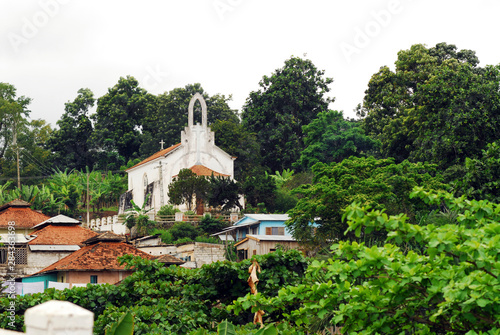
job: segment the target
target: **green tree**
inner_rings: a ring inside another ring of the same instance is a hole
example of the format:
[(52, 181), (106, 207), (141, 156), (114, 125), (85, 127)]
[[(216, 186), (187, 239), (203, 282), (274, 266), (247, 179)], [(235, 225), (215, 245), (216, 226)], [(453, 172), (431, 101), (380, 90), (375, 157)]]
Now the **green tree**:
[(319, 162), (326, 163), (339, 162), (346, 158), (353, 156), (364, 157), (375, 154), (378, 147), (378, 142), (364, 134), (364, 132), (359, 121), (354, 120), (344, 119), (342, 112), (327, 110), (319, 113), (317, 118), (313, 120), (307, 125), (303, 126), (304, 140), (305, 148), (300, 155), (300, 159), (294, 164), (308, 170), (314, 165)]
[(19, 148), (19, 158), (20, 174), (23, 179), (22, 184), (34, 184), (39, 183), (42, 176), (50, 175), (53, 171), (51, 152), (46, 149), (46, 145), (51, 135), (52, 129), (44, 120), (33, 120), (20, 127), (17, 139), (17, 146), (10, 146), (6, 150), (3, 157), (0, 160), (0, 169), (2, 177), (16, 179), (17, 171), (17, 147)]
[(87, 167), (93, 167), (94, 161), (91, 139), (93, 131), (92, 123), (90, 119), (89, 110), (94, 106), (95, 100), (92, 91), (87, 88), (78, 89), (78, 94), (74, 101), (65, 103), (65, 111), (60, 120), (56, 121), (59, 128), (53, 132), (47, 145), (52, 151), (54, 156), (54, 162), (58, 168), (83, 170)]
[(334, 80), (324, 76), (324, 71), (318, 70), (310, 60), (306, 60), (296, 57), (292, 57), (285, 61), (284, 67), (276, 70), (270, 77), (266, 76), (259, 82), (260, 90), (251, 92), (243, 108), (242, 117), (243, 126), (251, 132), (256, 134), (260, 148), (264, 166), (273, 171), (281, 171), (286, 168), (291, 168), (293, 163), (298, 160), (304, 147), (302, 127), (316, 118), (319, 112), (327, 110), (329, 103), (334, 100), (325, 96), (330, 90), (328, 86)]
[(257, 208), (271, 212), (274, 212), (276, 196), (277, 189), (276, 184), (272, 177), (266, 174), (261, 173), (254, 176), (248, 177), (245, 181), (243, 185), (243, 190), (245, 197), (247, 210), (250, 205), (250, 207)]
[(218, 147), (219, 147), (231, 156), (236, 157), (234, 164), (234, 178), (239, 181), (244, 181), (247, 177), (252, 175), (257, 169), (259, 169), (262, 162), (259, 143), (257, 142), (256, 135), (248, 131), (241, 123), (230, 120), (217, 120), (211, 125), (211, 129), (215, 134), (215, 141)]
[(500, 203), (500, 142), (496, 141), (487, 145), (487, 149), (482, 151), (482, 157), (472, 159), (466, 157), (465, 166), (465, 176), (456, 181), (457, 191), (466, 194), (467, 197), (479, 200), (483, 199), (498, 203)]
[(109, 162), (114, 163), (113, 168), (116, 170), (131, 158), (135, 158), (139, 156), (139, 149), (142, 140), (141, 131), (145, 116), (149, 114), (155, 107), (156, 101), (156, 97), (148, 93), (142, 88), (140, 88), (137, 80), (130, 76), (125, 78), (121, 77), (116, 85), (108, 90), (106, 94), (98, 99), (96, 113), (91, 116), (95, 126), (92, 139), (100, 153), (100, 167), (104, 169)]
[[(317, 247), (329, 245), (332, 241), (355, 238), (352, 234), (345, 236), (344, 233), (347, 227), (346, 223), (341, 220), (345, 208), (354, 201), (380, 209), (384, 209), (390, 214), (404, 213), (414, 221), (418, 211), (424, 208), (421, 203), (410, 200), (409, 195), (414, 186), (424, 186), (436, 189), (440, 189), (446, 186), (440, 183), (441, 177), (436, 175), (436, 169), (434, 165), (423, 163), (412, 163), (405, 161), (397, 165), (392, 158), (378, 160), (372, 157), (363, 158), (351, 157), (339, 163), (326, 164), (318, 163), (313, 168), (314, 178), (312, 184), (301, 185), (297, 190), (299, 200), (296, 206), (289, 212), (291, 217), (287, 224), (294, 237), (303, 243)], [(380, 240), (381, 236), (364, 236), (368, 239)]]
[[(195, 93), (201, 93), (207, 105), (207, 121), (209, 125), (213, 124), (216, 120), (222, 120), (238, 122), (238, 118), (234, 110), (231, 110), (228, 104), (232, 97), (227, 98), (223, 95), (217, 94), (210, 96), (206, 93), (199, 83), (186, 85), (184, 88), (177, 88), (159, 95), (155, 107), (145, 115), (143, 123), (143, 138), (140, 147), (140, 152), (141, 156), (148, 156), (160, 150), (159, 143), (163, 139), (167, 147), (174, 145), (180, 142), (181, 132), (187, 126), (188, 120), (188, 107), (191, 99)], [(201, 106), (196, 102), (194, 110), (194, 122), (201, 122)]]
[(207, 179), (203, 176), (198, 176), (189, 169), (180, 169), (178, 176), (173, 179), (172, 183), (169, 184), (168, 191), (169, 202), (174, 205), (186, 204), (189, 211), (192, 209), (193, 202), (196, 198), (197, 202), (205, 201), (209, 186)]
[(27, 108), (32, 99), (22, 96), (16, 98), (16, 88), (12, 85), (0, 82), (0, 158), (3, 158), (6, 150), (12, 143), (14, 136), (14, 130), (17, 130), (18, 134), (22, 132), (23, 127), (28, 123), (27, 119), (30, 112)]
[[(350, 206), (345, 213), (350, 231), (357, 232), (382, 229), (388, 233), (385, 246), (368, 246), (363, 243), (341, 241), (332, 246), (332, 258), (326, 261), (314, 261), (309, 267), (304, 281), (298, 285), (290, 285), (280, 290), (276, 297), (253, 296), (249, 295), (237, 301), (234, 307), (236, 311), (248, 308), (263, 309), (268, 314), (283, 310), (287, 311), (285, 322), (296, 322), (297, 328), (309, 331), (320, 331), (327, 327), (336, 325), (343, 328), (341, 333), (374, 334), (497, 334), (500, 330), (500, 285), (499, 281), (500, 269), (498, 246), (500, 242), (500, 205), (487, 202), (455, 198), (447, 192), (427, 192), (417, 187), (410, 196), (419, 198), (432, 206), (444, 206), (458, 215), (457, 223), (439, 225), (431, 224), (418, 225), (409, 223), (409, 218), (403, 214), (389, 216), (384, 211), (374, 210), (356, 203)], [(424, 247), (420, 250), (405, 250), (402, 243), (418, 243)]]
[(172, 236), (174, 241), (177, 241), (183, 239), (189, 239), (193, 241), (199, 234), (199, 233), (196, 227), (189, 223), (185, 222), (179, 222), (172, 226), (168, 231)]
[(206, 234), (213, 234), (219, 232), (224, 228), (228, 226), (224, 221), (220, 220), (209, 215), (205, 215), (200, 221), (198, 227), (201, 231), (202, 232)]
[(242, 209), (242, 207), (239, 201), (241, 190), (240, 184), (234, 180), (232, 180), (228, 177), (216, 177), (213, 175), (208, 178), (209, 187), (207, 198), (208, 205), (216, 208), (219, 207), (221, 211), (226, 211), (231, 209), (235, 207)]
[(422, 45), (413, 45), (409, 50), (399, 51), (394, 73), (387, 67), (382, 67), (370, 80), (363, 102), (363, 107), (358, 109), (359, 115), (364, 116), (363, 127), (368, 135), (381, 141), (383, 154), (387, 157), (394, 157), (398, 162), (408, 158), (414, 161), (429, 161), (437, 164), (444, 169), (454, 164), (463, 163), (466, 157), (474, 158), (478, 156), (488, 143), (494, 142), (500, 135), (500, 93), (498, 89), (500, 82), (500, 68), (491, 66), (481, 68), (477, 66), (479, 62), (473, 51), (467, 50), (456, 51), (456, 46), (441, 43), (432, 48), (427, 48)]

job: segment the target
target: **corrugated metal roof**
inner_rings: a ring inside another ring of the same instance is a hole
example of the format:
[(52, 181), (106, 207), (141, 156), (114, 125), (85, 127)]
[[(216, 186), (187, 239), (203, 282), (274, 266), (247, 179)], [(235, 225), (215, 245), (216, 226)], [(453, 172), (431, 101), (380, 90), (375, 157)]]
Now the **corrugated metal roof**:
[(253, 219), (257, 221), (285, 221), (289, 219), (289, 215), (287, 214), (245, 214), (245, 216)]
[(6, 244), (9, 243), (9, 237), (11, 236), (15, 236), (15, 243), (19, 243), (22, 244), (26, 243), (30, 241), (31, 240), (24, 235), (22, 234), (16, 234), (12, 235), (6, 234), (0, 234), (0, 243), (3, 243), (4, 245), (8, 245)]
[(287, 235), (255, 235), (249, 234), (245, 236), (259, 241), (296, 241), (294, 237), (293, 239), (293, 236)]
[(37, 228), (43, 226), (43, 225), (54, 224), (70, 224), (77, 225), (81, 222), (77, 220), (61, 214), (56, 216), (55, 216), (48, 219), (34, 226), (33, 228)]
[(29, 245), (30, 250), (33, 251), (76, 251), (80, 249), (81, 248), (77, 245)]

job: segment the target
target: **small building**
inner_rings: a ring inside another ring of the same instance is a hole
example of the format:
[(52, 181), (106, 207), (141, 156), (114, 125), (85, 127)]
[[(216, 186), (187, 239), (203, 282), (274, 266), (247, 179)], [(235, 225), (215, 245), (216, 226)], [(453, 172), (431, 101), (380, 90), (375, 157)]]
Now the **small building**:
[(51, 265), (31, 276), (23, 279), (23, 283), (28, 282), (41, 281), (48, 282), (54, 280), (60, 283), (66, 283), (71, 285), (86, 284), (90, 283), (95, 284), (101, 284), (105, 283), (114, 284), (122, 280), (131, 274), (132, 270), (125, 270), (125, 266), (119, 264), (117, 258), (127, 254), (138, 256), (151, 260), (157, 258), (139, 250), (130, 244), (123, 242), (123, 237), (109, 232), (107, 232), (91, 238), (84, 242), (85, 246), (66, 257)]
[(288, 214), (245, 214), (244, 217), (229, 227), (224, 229), (220, 232), (212, 235), (215, 236), (219, 236), (224, 240), (231, 240), (230, 235), (236, 242), (243, 240), (248, 234), (255, 235), (268, 235), (291, 236), (291, 233), (286, 226), (285, 223), (289, 218)]
[(25, 275), (28, 268), (28, 243), (30, 239), (30, 235), (35, 231), (34, 227), (40, 223), (50, 218), (50, 217), (30, 208), (30, 204), (21, 200), (15, 200), (0, 206), (0, 243), (3, 243), (0, 247), (0, 279), (8, 274), (8, 249), (14, 247), (15, 257), (15, 271), (17, 275)]
[(214, 262), (221, 261), (225, 261), (225, 249), (224, 245), (211, 243), (197, 242), (192, 242), (176, 246), (178, 247), (175, 256), (187, 262), (181, 266), (185, 267), (194, 268), (198, 268), (206, 264), (210, 264)]
[(205, 264), (209, 264), (213, 262), (225, 260), (225, 247), (221, 244), (198, 242), (188, 242), (183, 244), (177, 245), (166, 244), (162, 242), (159, 235), (153, 235), (135, 239), (132, 241), (138, 249), (154, 256), (168, 256), (173, 256), (180, 259), (184, 263), (180, 266), (192, 268), (198, 268)]
[(89, 229), (81, 227), (79, 221), (63, 215), (58, 215), (39, 224), (34, 227), (36, 230), (30, 236), (31, 240), (28, 243), (28, 259), (27, 268), (24, 274), (30, 275), (40, 271), (45, 268), (69, 255), (83, 247), (85, 241), (99, 234)]
[(217, 236), (226, 241), (232, 239), (237, 242), (235, 245), (237, 249), (239, 259), (245, 259), (249, 258), (253, 255), (260, 255), (275, 251), (277, 246), (280, 245), (287, 249), (299, 249), (299, 244), (292, 236), (290, 230), (286, 227), (285, 223), (289, 218), (288, 214), (245, 214), (243, 218), (236, 222), (233, 226), (226, 228), (219, 232), (212, 235)]
[(238, 259), (246, 259), (250, 258), (254, 255), (261, 255), (276, 251), (277, 247), (280, 246), (287, 250), (292, 249), (300, 249), (299, 244), (292, 236), (286, 235), (247, 235), (244, 239), (234, 245), (236, 247)]

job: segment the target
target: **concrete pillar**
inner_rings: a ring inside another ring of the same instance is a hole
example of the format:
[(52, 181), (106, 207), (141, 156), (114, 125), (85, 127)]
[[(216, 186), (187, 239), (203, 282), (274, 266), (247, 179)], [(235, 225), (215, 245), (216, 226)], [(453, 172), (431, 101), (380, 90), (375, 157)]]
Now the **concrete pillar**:
[(87, 310), (70, 302), (52, 300), (26, 310), (25, 317), (26, 334), (31, 335), (65, 335), (69, 334), (76, 335), (93, 335), (93, 330), (94, 314)]

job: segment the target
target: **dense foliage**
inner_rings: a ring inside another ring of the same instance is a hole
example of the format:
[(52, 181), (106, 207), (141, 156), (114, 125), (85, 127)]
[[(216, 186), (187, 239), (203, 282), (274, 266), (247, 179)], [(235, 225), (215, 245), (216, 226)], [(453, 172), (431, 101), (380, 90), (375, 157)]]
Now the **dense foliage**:
[(293, 163), (298, 159), (304, 147), (302, 126), (309, 124), (321, 111), (325, 111), (333, 100), (325, 95), (330, 91), (328, 85), (334, 81), (324, 75), (324, 71), (318, 70), (310, 60), (293, 57), (285, 61), (284, 67), (276, 70), (271, 76), (264, 76), (259, 83), (260, 90), (251, 92), (243, 108), (242, 117), (243, 125), (253, 133), (257, 134), (257, 140), (259, 144), (263, 161), (263, 165), (273, 171), (277, 170), (281, 171), (286, 168), (291, 168)]
[[(313, 182), (297, 188), (300, 198), (296, 206), (290, 211), (291, 217), (287, 224), (295, 238), (316, 248), (330, 244), (338, 239), (353, 238), (352, 234), (344, 235), (347, 226), (341, 219), (344, 209), (354, 201), (380, 209), (384, 209), (391, 214), (404, 213), (412, 219), (421, 207), (420, 203), (410, 200), (408, 196), (414, 186), (424, 186), (428, 188), (444, 188), (436, 174), (435, 166), (428, 164), (404, 162), (397, 165), (393, 159), (386, 159), (378, 160), (372, 157), (364, 158), (351, 157), (339, 163), (325, 164), (319, 163), (313, 167), (314, 177)], [(365, 236), (377, 240), (380, 236)]]
[[(232, 308), (236, 311), (262, 309), (268, 313), (287, 310), (285, 321), (295, 322), (299, 330), (316, 331), (332, 325), (342, 326), (342, 333), (357, 334), (400, 334), (404, 333), (421, 334), (498, 334), (500, 330), (500, 284), (498, 278), (500, 274), (499, 250), (500, 242), (500, 205), (487, 202), (455, 198), (447, 192), (427, 192), (422, 188), (416, 188), (412, 194), (429, 204), (443, 206), (456, 213), (456, 222), (439, 225), (431, 224), (413, 225), (405, 214), (390, 216), (383, 210), (377, 210), (355, 203), (349, 207), (344, 216), (348, 220), (349, 230), (360, 236), (363, 231), (382, 230), (388, 232), (386, 245), (369, 247), (363, 243), (343, 241), (333, 245), (331, 259), (324, 261), (315, 261), (309, 266), (302, 284), (286, 286), (273, 297), (248, 295), (238, 300)], [(407, 250), (400, 245), (410, 242), (420, 244), (422, 249)]]
[[(76, 288), (59, 291), (50, 288), (43, 293), (16, 297), (16, 330), (22, 330), (23, 314), (27, 308), (51, 299), (71, 301), (95, 313), (95, 334), (103, 334), (105, 329), (120, 318), (125, 312), (130, 311), (134, 316), (134, 334), (185, 334), (199, 328), (214, 329), (218, 323), (226, 319), (235, 324), (246, 324), (252, 320), (253, 315), (248, 313), (235, 316), (226, 311), (226, 306), (239, 297), (245, 296), (250, 290), (247, 282), (250, 260), (239, 262), (216, 262), (198, 269), (187, 269), (175, 266), (169, 267), (157, 262), (125, 255), (122, 260), (135, 269), (134, 273), (116, 285), (89, 285), (84, 288)], [(261, 266), (259, 291), (266, 296), (274, 296), (282, 285), (299, 283), (307, 266), (306, 259), (297, 251), (283, 252), (278, 250), (274, 253), (255, 257)], [(1, 317), (9, 303), (9, 298), (0, 298), (0, 328), (7, 328), (7, 318)]]
[(441, 43), (431, 48), (420, 45), (414, 45), (408, 50), (399, 51), (395, 71), (391, 71), (387, 66), (382, 67), (370, 80), (359, 115), (365, 116), (363, 126), (367, 134), (381, 141), (383, 154), (387, 157), (394, 157), (398, 161), (409, 159), (416, 161), (429, 161), (444, 169), (451, 165), (464, 162), (466, 157), (476, 158), (488, 144), (500, 137), (500, 67), (494, 66), (478, 67), (479, 61), (474, 52), (469, 50), (457, 51), (455, 46)]

